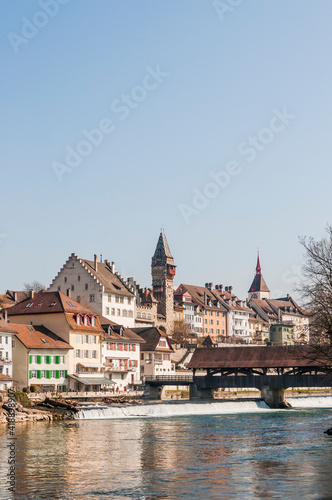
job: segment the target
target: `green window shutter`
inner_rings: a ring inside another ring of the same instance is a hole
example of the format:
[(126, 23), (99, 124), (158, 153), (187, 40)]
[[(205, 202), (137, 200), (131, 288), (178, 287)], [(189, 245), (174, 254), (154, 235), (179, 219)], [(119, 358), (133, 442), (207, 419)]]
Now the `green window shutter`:
[(60, 364), (60, 356), (56, 356), (56, 364)]
[(56, 379), (59, 379), (60, 377), (60, 370), (56, 370)]
[(42, 356), (41, 355), (37, 355), (37, 364), (41, 364), (42, 362)]
[(42, 378), (42, 374), (41, 370), (37, 370), (37, 379), (41, 379)]
[(32, 355), (30, 355), (30, 363), (32, 363)]
[(51, 364), (51, 356), (49, 355), (47, 356), (46, 357), (46, 362), (47, 364)]
[(67, 378), (68, 374), (67, 375), (67, 370), (65, 370), (65, 378)]
[(32, 376), (32, 370), (30, 370), (30, 374), (29, 377), (31, 380)]
[(66, 392), (66, 385), (63, 385), (62, 387), (62, 391), (65, 392)]
[(52, 374), (51, 370), (47, 370), (46, 373), (46, 378), (49, 379), (51, 378), (51, 372)]

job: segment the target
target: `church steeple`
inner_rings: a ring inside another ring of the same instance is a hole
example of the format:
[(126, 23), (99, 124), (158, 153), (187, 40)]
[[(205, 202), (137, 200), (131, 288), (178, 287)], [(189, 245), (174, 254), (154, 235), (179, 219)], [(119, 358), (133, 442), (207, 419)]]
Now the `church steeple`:
[(151, 266), (153, 294), (158, 301), (158, 313), (164, 316), (166, 321), (166, 327), (167, 333), (171, 333), (174, 321), (174, 299), (173, 282), (176, 267), (164, 232), (161, 231), (152, 260)]
[(256, 273), (254, 279), (248, 292), (248, 298), (259, 299), (270, 298), (270, 295), (269, 290), (262, 275), (259, 255), (258, 251), (257, 256)]

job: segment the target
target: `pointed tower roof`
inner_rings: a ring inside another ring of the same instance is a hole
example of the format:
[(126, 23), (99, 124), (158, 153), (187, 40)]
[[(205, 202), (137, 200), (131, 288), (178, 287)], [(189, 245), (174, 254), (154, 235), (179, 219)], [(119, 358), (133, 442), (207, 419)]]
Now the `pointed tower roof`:
[(261, 291), (262, 292), (269, 292), (269, 290), (262, 275), (261, 270), (259, 255), (258, 251), (256, 269), (256, 273), (254, 279), (248, 292), (248, 293)]
[(168, 244), (165, 234), (162, 231), (159, 236), (159, 237), (155, 251), (155, 252), (152, 258), (152, 267), (163, 265), (167, 263), (172, 263), (169, 261), (173, 261), (173, 258), (170, 250)]

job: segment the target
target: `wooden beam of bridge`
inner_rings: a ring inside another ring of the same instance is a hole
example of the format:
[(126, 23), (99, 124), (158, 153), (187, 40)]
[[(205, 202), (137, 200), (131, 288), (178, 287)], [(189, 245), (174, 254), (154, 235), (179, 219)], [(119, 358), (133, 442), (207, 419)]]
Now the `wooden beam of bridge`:
[(195, 376), (193, 382), (199, 390), (207, 389), (230, 388), (255, 388), (261, 390), (264, 386), (268, 386), (271, 389), (282, 389), (302, 387), (332, 387), (332, 376), (323, 374), (317, 375), (305, 375), (297, 374), (295, 375), (247, 375), (207, 376)]

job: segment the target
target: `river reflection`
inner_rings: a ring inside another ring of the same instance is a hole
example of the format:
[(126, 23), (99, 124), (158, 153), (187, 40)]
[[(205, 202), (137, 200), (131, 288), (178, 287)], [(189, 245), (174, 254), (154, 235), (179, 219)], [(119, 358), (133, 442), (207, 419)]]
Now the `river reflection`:
[[(17, 448), (17, 482), (15, 495), (2, 489), (0, 498), (17, 499), (96, 499), (100, 498), (123, 499), (203, 499), (239, 498), (243, 499), (266, 498), (313, 499), (332, 498), (332, 440), (322, 432), (331, 425), (332, 411), (319, 411), (279, 412), (259, 414), (197, 416), (163, 419), (91, 420), (47, 423), (16, 424)], [(8, 454), (6, 429), (1, 427), (0, 469), (1, 484), (5, 485), (8, 468), (7, 462)]]

